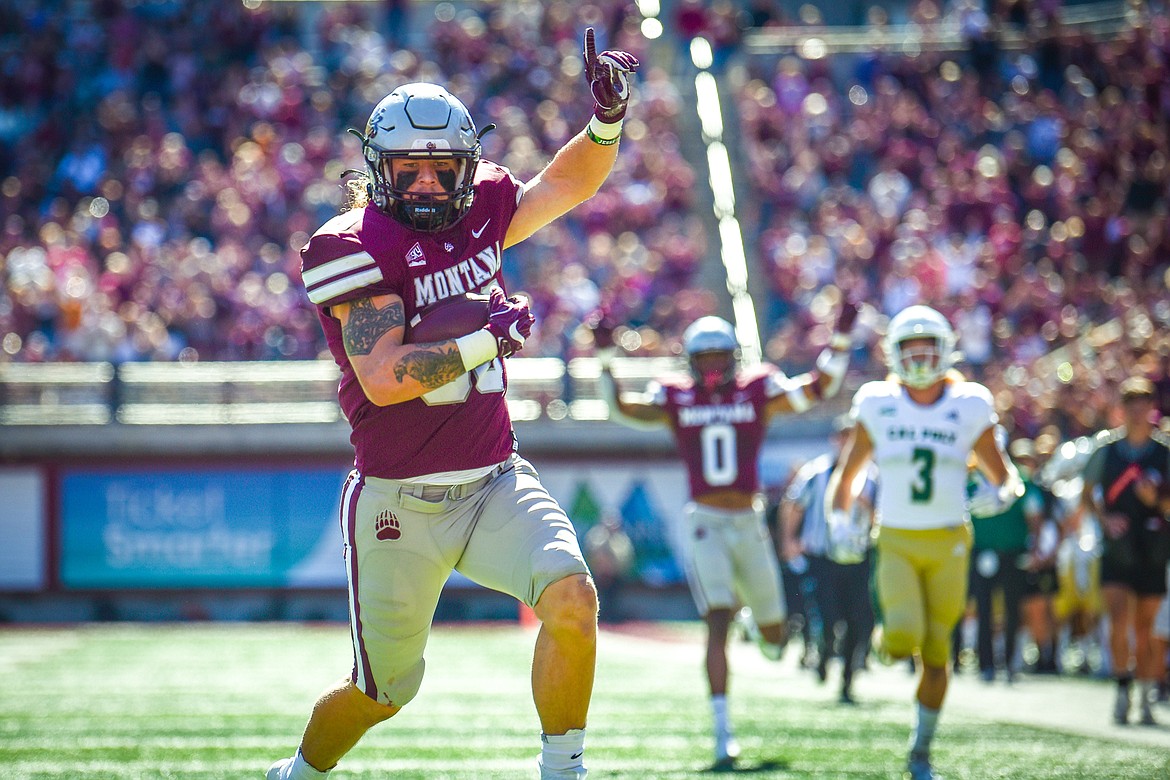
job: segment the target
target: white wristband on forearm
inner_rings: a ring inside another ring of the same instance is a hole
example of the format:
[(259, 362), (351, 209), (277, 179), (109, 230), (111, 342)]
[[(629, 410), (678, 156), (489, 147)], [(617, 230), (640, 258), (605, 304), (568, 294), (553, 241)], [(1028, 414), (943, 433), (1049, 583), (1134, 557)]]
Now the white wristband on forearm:
[(470, 334), (454, 339), (465, 369), (468, 373), (477, 367), (494, 359), (499, 355), (499, 349), (496, 338), (487, 329), (480, 329)]
[(806, 394), (805, 389), (808, 385), (802, 383), (800, 384), (794, 384), (786, 389), (785, 393), (792, 411), (796, 413), (802, 413), (812, 407), (812, 402)]
[(821, 352), (817, 359), (816, 366), (821, 373), (830, 377), (830, 382), (824, 393), (824, 397), (833, 397), (839, 390), (848, 367), (850, 357), (849, 352), (828, 348)]
[(590, 139), (597, 144), (606, 146), (615, 144), (620, 137), (624, 120), (619, 120), (613, 123), (603, 123), (595, 114), (590, 120), (586, 128), (586, 132)]

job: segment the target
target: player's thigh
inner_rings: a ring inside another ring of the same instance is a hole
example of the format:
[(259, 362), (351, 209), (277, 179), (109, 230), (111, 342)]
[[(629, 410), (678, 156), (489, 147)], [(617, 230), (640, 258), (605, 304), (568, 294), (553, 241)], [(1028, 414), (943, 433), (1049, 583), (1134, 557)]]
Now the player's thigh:
[(968, 525), (933, 530), (923, 548), (928, 560), (925, 566), (924, 585), (926, 609), (926, 633), (921, 651), (924, 662), (934, 666), (944, 666), (950, 657), (953, 630), (964, 613), (967, 600), (966, 590), (969, 579), (969, 566), (972, 535)]
[(455, 569), (480, 585), (514, 596), (530, 607), (535, 605), (547, 586), (571, 575), (589, 573), (574, 527), (562, 508), (543, 486), (535, 469), (525, 459), (513, 457), (514, 467), (497, 476), (487, 487), (467, 500), (475, 502), (476, 523)]
[(439, 595), (462, 545), (458, 539), (444, 539), (435, 534), (437, 515), (418, 513), (401, 505), (396, 489), (381, 481), (369, 480), (355, 497), (347, 496), (348, 505), (343, 508), (346, 538), (346, 559), (355, 659), (355, 684), (373, 699), (401, 706), (414, 696), (422, 675), (422, 658)]
[(888, 642), (891, 637), (903, 636), (913, 639), (916, 645), (925, 633), (925, 601), (921, 582), (915, 561), (916, 555), (913, 533), (902, 529), (882, 528), (879, 534), (877, 562), (874, 575), (884, 631)]
[(684, 519), (689, 537), (688, 553), (686, 559), (686, 571), (688, 582), (699, 613), (704, 616), (711, 609), (731, 609), (737, 605), (732, 552), (728, 543), (725, 513), (715, 513), (693, 503), (687, 505), (684, 511)]
[(770, 625), (781, 622), (785, 616), (784, 602), (778, 560), (762, 512), (753, 512), (751, 516), (743, 519), (736, 535), (733, 552), (735, 563), (735, 583), (744, 603), (752, 609), (754, 619), (758, 625)]

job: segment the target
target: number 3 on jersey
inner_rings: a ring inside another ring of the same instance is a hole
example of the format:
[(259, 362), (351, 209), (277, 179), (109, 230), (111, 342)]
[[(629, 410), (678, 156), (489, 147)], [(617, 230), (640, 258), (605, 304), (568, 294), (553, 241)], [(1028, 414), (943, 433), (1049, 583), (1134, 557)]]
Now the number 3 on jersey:
[(721, 424), (711, 424), (703, 427), (700, 433), (701, 456), (704, 479), (711, 487), (720, 487), (733, 484), (738, 476), (738, 467), (736, 451), (736, 431), (731, 425)]
[(454, 380), (421, 396), (425, 403), (432, 406), (462, 403), (466, 401), (471, 391), (473, 376), (475, 389), (481, 393), (502, 393), (505, 389), (502, 362), (498, 357), (475, 368), (472, 372), (463, 374)]
[(915, 503), (926, 503), (930, 501), (933, 495), (933, 472), (935, 461), (935, 453), (931, 449), (919, 447), (913, 450), (911, 460), (917, 469), (916, 477), (911, 483), (911, 501)]

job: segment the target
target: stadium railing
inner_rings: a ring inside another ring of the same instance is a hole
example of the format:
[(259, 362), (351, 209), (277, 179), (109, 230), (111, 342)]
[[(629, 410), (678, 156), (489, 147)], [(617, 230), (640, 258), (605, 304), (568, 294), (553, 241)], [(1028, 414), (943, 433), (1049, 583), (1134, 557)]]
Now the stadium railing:
[[(964, 49), (968, 44), (955, 14), (935, 24), (906, 23), (881, 26), (779, 26), (754, 29), (746, 32), (743, 39), (744, 49), (750, 54), (773, 54), (793, 51), (809, 59), (817, 59), (834, 53), (860, 53), (878, 50), (891, 53), (914, 54), (925, 51), (956, 51)], [(1086, 33), (1099, 37), (1114, 37), (1140, 24), (1141, 9), (1132, 3), (1108, 0), (1062, 7), (1056, 12), (1063, 32), (1070, 34)], [(997, 30), (997, 39), (1001, 49), (1018, 52), (1030, 48), (1035, 42), (1026, 30), (1004, 25)]]
[[(330, 361), (245, 361), (190, 363), (146, 363), (0, 364), (0, 426), (98, 425), (213, 425), (287, 423), (334, 423), (342, 420), (335, 396), (340, 373)], [(600, 395), (598, 360), (583, 356), (567, 363), (555, 358), (520, 358), (509, 361), (508, 405), (514, 421), (542, 420), (608, 421), (608, 406)], [(654, 378), (686, 368), (677, 358), (617, 358), (613, 371), (625, 391), (640, 391)]]

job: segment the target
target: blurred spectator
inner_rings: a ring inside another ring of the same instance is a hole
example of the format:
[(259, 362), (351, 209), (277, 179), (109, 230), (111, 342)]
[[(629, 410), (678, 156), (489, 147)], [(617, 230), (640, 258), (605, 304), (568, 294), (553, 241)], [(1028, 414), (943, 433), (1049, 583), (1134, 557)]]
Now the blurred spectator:
[(633, 572), (635, 557), (633, 544), (623, 528), (620, 516), (608, 512), (584, 534), (583, 551), (598, 590), (599, 610), (599, 620), (604, 623), (614, 623), (624, 621), (625, 613), (622, 603), (622, 592)]

